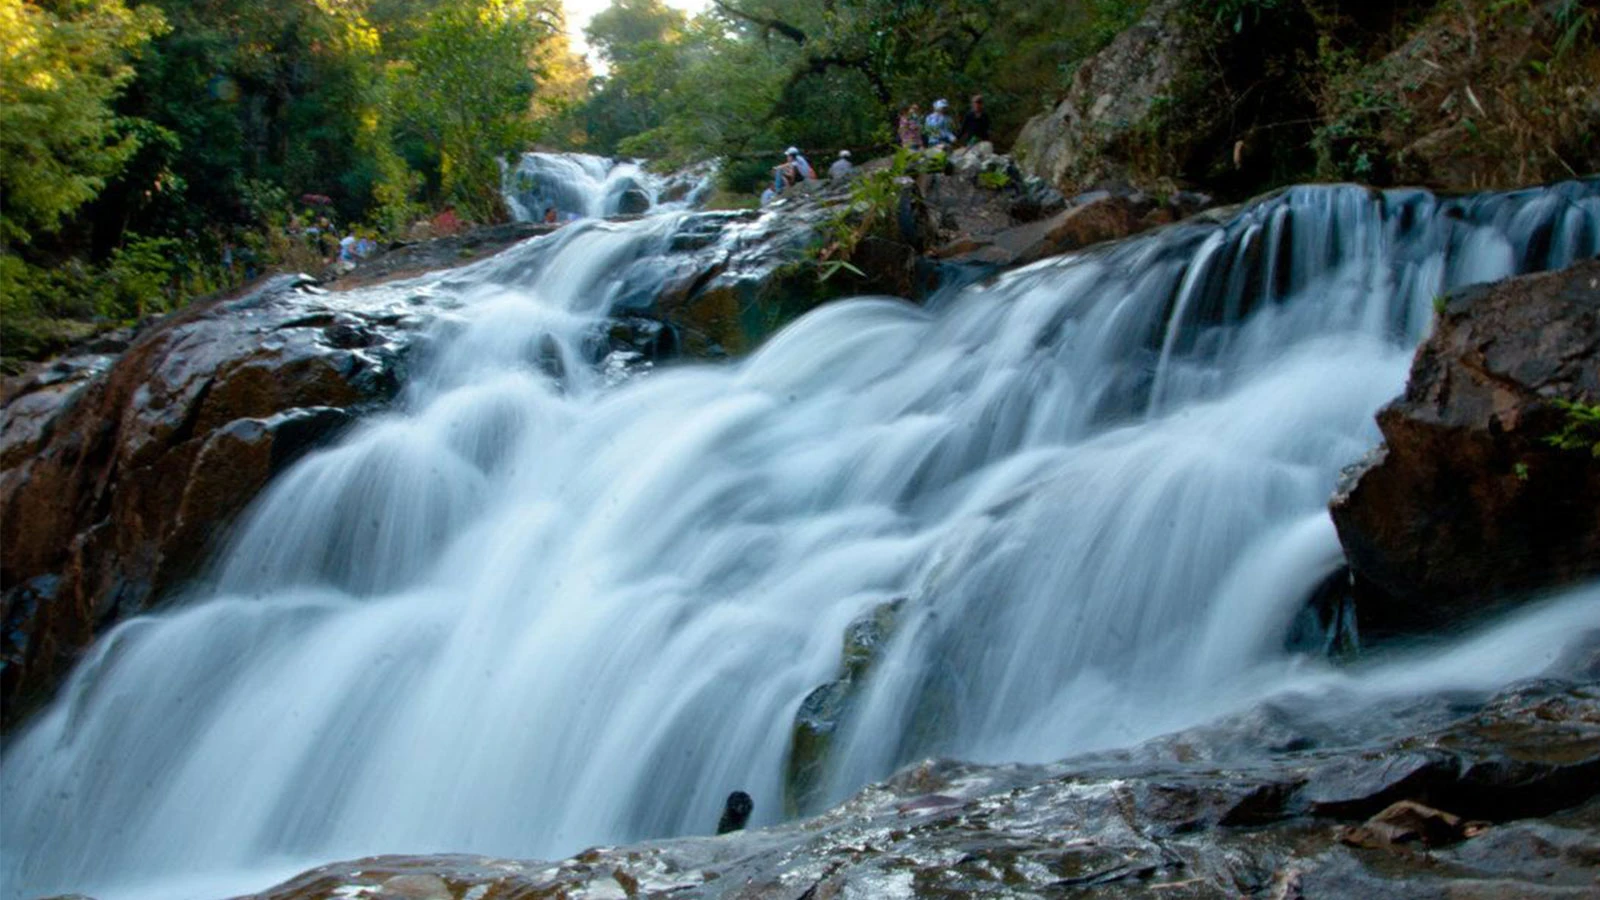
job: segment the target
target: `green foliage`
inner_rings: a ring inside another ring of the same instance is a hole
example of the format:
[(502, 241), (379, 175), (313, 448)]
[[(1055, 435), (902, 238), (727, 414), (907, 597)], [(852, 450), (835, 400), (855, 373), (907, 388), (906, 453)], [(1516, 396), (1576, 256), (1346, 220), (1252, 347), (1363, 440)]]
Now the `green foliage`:
[(1553, 16), (1559, 28), (1559, 36), (1554, 47), (1554, 57), (1558, 62), (1576, 47), (1594, 39), (1595, 23), (1600, 12), (1578, 0), (1559, 0), (1553, 11)]
[[(149, 315), (169, 311), (196, 294), (210, 292), (229, 283), (229, 273), (197, 254), (195, 246), (173, 238), (134, 237), (115, 251), (104, 266), (88, 266), (77, 260), (48, 268), (29, 265), (16, 255), (0, 255), (0, 315), (12, 322), (33, 323), (34, 331), (42, 327), (41, 323), (60, 320), (95, 321), (109, 325), (140, 320)], [(16, 355), (20, 348), (6, 347), (7, 357)]]
[(106, 318), (116, 320), (138, 320), (151, 313), (167, 311), (180, 296), (180, 288), (174, 281), (175, 274), (187, 267), (189, 261), (180, 242), (170, 238), (135, 238), (114, 252), (105, 273), (105, 287), (97, 299), (97, 313)]
[(1561, 450), (1578, 451), (1588, 451), (1595, 459), (1600, 459), (1600, 403), (1595, 405), (1561, 399), (1557, 399), (1553, 403), (1566, 414), (1562, 429), (1544, 438), (1547, 444)]
[(1248, 27), (1259, 24), (1264, 14), (1270, 14), (1287, 5), (1288, 0), (1214, 0), (1214, 21), (1238, 33), (1243, 31)]
[[(35, 335), (66, 333), (50, 323), (68, 318), (112, 323), (166, 310), (274, 265), (319, 271), (331, 249), (288, 232), (291, 221), (327, 217), (342, 231), (363, 220), (382, 232), (401, 234), (429, 210), (453, 203), (468, 221), (500, 217), (498, 156), (520, 151), (538, 134), (534, 111), (547, 115), (573, 104), (587, 73), (566, 47), (557, 0), (263, 0), (257, 3), (174, 0), (0, 0), (0, 261), (6, 315)], [(55, 345), (44, 339), (8, 342), (6, 353)], [(226, 246), (236, 263), (222, 264)]]
[(936, 151), (918, 152), (901, 148), (895, 154), (889, 166), (864, 172), (851, 181), (849, 200), (821, 226), (823, 241), (814, 251), (820, 280), (825, 281), (843, 269), (862, 275), (857, 267), (842, 264), (851, 257), (860, 241), (874, 232), (890, 230), (911, 176), (925, 171), (943, 171), (947, 164), (944, 155)]
[(865, 277), (865, 272), (847, 261), (840, 259), (834, 259), (819, 263), (819, 281), (825, 282), (840, 271), (847, 271), (859, 277)]
[(1008, 173), (1002, 170), (981, 171), (977, 177), (979, 185), (990, 190), (1000, 190), (1012, 183)]
[(96, 196), (108, 179), (118, 173), (139, 146), (138, 136), (115, 114), (112, 104), (133, 77), (131, 62), (165, 26), (160, 13), (149, 7), (128, 8), (119, 0), (46, 3), (0, 0), (0, 195), (5, 199), (0, 214), (0, 241), (28, 243), (40, 234), (54, 231), (62, 220)]
[[(404, 60), (391, 68), (391, 94), (404, 130), (422, 139), (431, 159), (437, 159), (440, 198), (459, 206), (470, 219), (487, 220), (500, 216), (500, 158), (524, 146), (533, 135), (528, 112), (536, 84), (529, 54), (539, 43), (559, 30), (559, 17), (552, 7), (527, 0), (452, 0), (434, 7), (418, 26), (416, 36), (404, 46)], [(393, 190), (394, 178), (386, 180)]]

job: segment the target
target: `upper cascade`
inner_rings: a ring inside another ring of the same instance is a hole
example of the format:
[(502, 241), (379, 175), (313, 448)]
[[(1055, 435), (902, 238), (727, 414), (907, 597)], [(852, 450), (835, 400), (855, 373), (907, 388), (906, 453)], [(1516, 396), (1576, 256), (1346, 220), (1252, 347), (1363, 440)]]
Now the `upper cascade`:
[[(1378, 441), (1372, 413), (1399, 392), (1440, 295), (1462, 285), (1560, 266), (1600, 253), (1600, 183), (1593, 180), (1461, 199), (1345, 186), (1296, 187), (1237, 212), (1048, 261), (914, 305), (881, 297), (831, 302), (796, 320), (746, 359), (608, 378), (593, 350), (614, 306), (670, 274), (684, 235), (717, 216), (696, 212), (574, 224), (477, 264), (402, 287), (451, 301), (397, 406), (287, 469), (256, 502), (204, 583), (176, 609), (122, 624), (93, 649), (51, 707), (7, 745), (0, 775), (0, 897), (85, 891), (103, 899), (235, 893), (322, 861), (400, 850), (556, 858), (588, 845), (708, 831), (734, 789), (755, 798), (753, 828), (780, 818), (797, 712), (839, 676), (842, 636), (866, 620), (877, 649), (842, 703), (816, 780), (818, 798), (835, 801), (910, 760), (1042, 761), (1136, 742), (1291, 694), (1354, 718), (1375, 699), (1431, 690), (1486, 690), (1540, 672), (1567, 634), (1491, 632), (1446, 664), (1397, 658), (1380, 673), (1341, 669), (1287, 640), (1302, 607), (1343, 561), (1326, 505), (1341, 472)], [(602, 216), (605, 192), (552, 189), (635, 177), (594, 158), (534, 155), (523, 160), (552, 205)], [(1592, 601), (1562, 614), (1600, 626)]]
[(502, 193), (516, 222), (541, 222), (552, 209), (560, 222), (578, 218), (599, 218), (694, 208), (710, 189), (714, 166), (707, 164), (662, 177), (646, 170), (638, 161), (622, 161), (581, 153), (525, 152), (515, 166), (506, 166)]

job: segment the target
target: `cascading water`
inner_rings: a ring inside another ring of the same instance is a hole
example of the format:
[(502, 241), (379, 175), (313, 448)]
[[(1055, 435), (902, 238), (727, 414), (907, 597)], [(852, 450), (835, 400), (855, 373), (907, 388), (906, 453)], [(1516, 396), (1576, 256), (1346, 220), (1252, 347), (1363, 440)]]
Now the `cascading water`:
[(707, 166), (665, 177), (652, 174), (634, 162), (613, 160), (588, 154), (531, 152), (523, 155), (515, 167), (506, 167), (502, 194), (516, 221), (542, 222), (547, 210), (554, 209), (559, 220), (613, 216), (624, 213), (680, 211), (694, 207), (709, 189), (714, 167)]
[(615, 271), (664, 254), (692, 215), (575, 225), (436, 282), (463, 303), (398, 409), (292, 468), (260, 499), (206, 592), (174, 611), (124, 624), (99, 644), (52, 707), (6, 750), (3, 775), (5, 897), (74, 890), (105, 897), (217, 895), (319, 862), (377, 852), (459, 851), (552, 858), (594, 843), (709, 830), (730, 789), (755, 795), (757, 824), (778, 818), (789, 729), (802, 698), (833, 676), (845, 625), (879, 603), (905, 596), (901, 623), (836, 745), (828, 790), (835, 798), (919, 755), (1039, 761), (1130, 742), (1213, 717), (1286, 689), (1352, 693), (1488, 686), (1539, 671), (1575, 622), (1600, 623), (1600, 590), (1581, 591), (1534, 622), (1485, 636), (1469, 661), (1389, 666), (1377, 681), (1287, 653), (1282, 640), (1299, 605), (1341, 558), (1324, 506), (1340, 469), (1377, 441), (1371, 413), (1399, 390), (1438, 293), (1455, 285), (1565, 264), (1600, 251), (1600, 184), (1456, 200), (1340, 187), (1294, 189), (1221, 225), (1186, 225), (1101, 251), (1047, 262), (921, 308), (890, 300), (839, 301), (800, 319), (740, 364), (675, 366), (611, 386), (583, 349), (617, 293)]

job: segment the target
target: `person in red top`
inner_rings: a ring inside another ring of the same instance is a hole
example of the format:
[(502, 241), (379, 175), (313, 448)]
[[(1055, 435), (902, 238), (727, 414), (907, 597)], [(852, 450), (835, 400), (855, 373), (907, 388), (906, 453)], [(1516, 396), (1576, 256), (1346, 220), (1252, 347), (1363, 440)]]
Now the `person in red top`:
[(435, 234), (441, 236), (454, 234), (462, 228), (462, 222), (456, 215), (454, 205), (449, 204), (433, 218), (432, 227)]
[(900, 144), (907, 149), (918, 150), (923, 148), (922, 131), (922, 124), (919, 106), (911, 104), (903, 109), (897, 124), (897, 131)]

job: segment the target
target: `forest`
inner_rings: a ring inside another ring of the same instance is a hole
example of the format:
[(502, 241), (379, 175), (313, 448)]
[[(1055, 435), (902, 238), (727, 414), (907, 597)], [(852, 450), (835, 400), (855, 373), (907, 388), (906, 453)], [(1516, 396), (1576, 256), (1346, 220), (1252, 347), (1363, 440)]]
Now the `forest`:
[[(316, 269), (328, 253), (305, 229), (400, 241), (415, 223), (445, 209), (469, 224), (502, 220), (501, 161), (532, 147), (648, 158), (661, 169), (717, 157), (727, 203), (754, 193), (784, 146), (870, 154), (890, 148), (896, 108), (984, 92), (1001, 148), (1065, 92), (1080, 64), (1141, 16), (1143, 0), (715, 0), (693, 17), (656, 0), (617, 0), (585, 29), (596, 66), (569, 45), (560, 4), (552, 0), (280, 0), (246, 4), (207, 0), (0, 0), (0, 298), (8, 369), (110, 324), (137, 321), (277, 268)], [(1238, 85), (1199, 104), (1155, 96), (1173, 110), (1151, 142), (1149, 166), (1203, 181), (1207, 176), (1165, 150), (1184, 133), (1184, 116), (1239, 119), (1272, 153), (1245, 178), (1224, 178), (1209, 189), (1237, 195), (1316, 177), (1384, 183), (1383, 160), (1362, 141), (1392, 109), (1382, 91), (1350, 79), (1441, 4), (1409, 1), (1376, 8), (1334, 0), (1222, 0), (1189, 4), (1191, 15), (1242, 37), (1253, 58), (1221, 62), (1239, 71)], [(1494, 14), (1541, 17), (1548, 45), (1523, 76), (1566, 90), (1593, 72), (1593, 3), (1486, 3)], [(1551, 130), (1533, 111), (1529, 134)], [(1237, 147), (1212, 151), (1212, 168)]]

